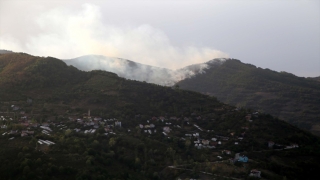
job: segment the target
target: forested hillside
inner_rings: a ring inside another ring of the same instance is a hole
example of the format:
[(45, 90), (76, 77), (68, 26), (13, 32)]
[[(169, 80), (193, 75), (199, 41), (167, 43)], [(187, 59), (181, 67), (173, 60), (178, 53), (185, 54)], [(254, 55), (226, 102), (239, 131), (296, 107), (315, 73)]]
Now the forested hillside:
[(292, 74), (285, 72), (278, 72), (267, 69), (259, 68), (253, 65), (243, 63), (238, 60), (230, 59), (220, 66), (213, 66), (205, 71), (207, 73), (198, 74), (190, 78), (185, 79), (176, 84), (182, 89), (192, 90), (217, 97), (220, 101), (240, 107), (252, 108), (264, 112), (272, 114), (272, 115), (305, 129), (309, 130), (314, 133), (320, 135), (320, 82), (310, 78), (298, 77)]
[(74, 179), (81, 180), (116, 179), (229, 179), (255, 179), (251, 172), (261, 172), (261, 179), (311, 179), (317, 175), (320, 167), (320, 141), (318, 137), (265, 113), (243, 108), (238, 108), (219, 102), (216, 98), (195, 92), (182, 90), (178, 87), (167, 87), (119, 78), (116, 74), (103, 71), (82, 72), (58, 59), (50, 57), (45, 58), (16, 53), (0, 55), (0, 162), (0, 179)]

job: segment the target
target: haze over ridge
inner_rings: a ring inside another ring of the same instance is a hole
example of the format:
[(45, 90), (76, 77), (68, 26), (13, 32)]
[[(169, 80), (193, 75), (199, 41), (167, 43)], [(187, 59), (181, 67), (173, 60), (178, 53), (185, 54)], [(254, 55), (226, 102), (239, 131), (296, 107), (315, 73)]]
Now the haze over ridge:
[(171, 86), (181, 80), (192, 77), (194, 75), (204, 73), (209, 67), (217, 65), (221, 65), (226, 59), (224, 58), (214, 59), (210, 61), (203, 63), (194, 64), (175, 70), (164, 68), (157, 67), (146, 64), (143, 64), (121, 58), (108, 57), (100, 55), (87, 55), (72, 59), (67, 59), (63, 60), (67, 65), (71, 65), (81, 70), (86, 71), (99, 70), (103, 70), (115, 73), (119, 76), (124, 78), (158, 84), (160, 85)]
[(10, 35), (4, 35), (0, 40), (1, 47), (12, 50), (26, 52), (34, 55), (43, 56), (53, 56), (61, 59), (65, 59), (88, 54), (99, 54), (111, 57), (119, 57), (132, 60), (141, 63), (171, 69), (178, 69), (191, 64), (201, 63), (209, 59), (229, 57), (226, 53), (220, 51), (210, 47), (182, 46), (175, 46), (164, 32), (147, 24), (143, 24), (137, 27), (127, 26), (122, 26), (106, 25), (101, 22), (101, 10), (98, 6), (91, 4), (83, 4), (81, 10), (75, 11), (65, 8), (56, 8), (42, 14), (36, 19), (36, 24), (42, 33), (36, 36), (31, 36), (26, 43), (22, 43)]

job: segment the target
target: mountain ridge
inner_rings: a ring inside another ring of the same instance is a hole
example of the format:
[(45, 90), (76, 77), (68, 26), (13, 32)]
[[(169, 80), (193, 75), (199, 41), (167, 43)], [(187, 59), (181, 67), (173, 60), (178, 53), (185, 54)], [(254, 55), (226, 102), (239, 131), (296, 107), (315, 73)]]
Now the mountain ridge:
[(318, 120), (320, 115), (320, 90), (320, 83), (310, 78), (299, 77), (287, 72), (278, 72), (267, 69), (257, 68), (256, 66), (249, 64), (245, 64), (238, 60), (227, 60), (225, 63), (218, 67), (206, 69), (206, 73), (200, 74), (183, 80), (177, 83), (181, 88), (195, 91), (214, 96), (224, 103), (229, 103), (240, 107), (244, 107), (258, 109), (262, 111), (267, 112), (282, 119), (285, 119), (294, 124), (304, 128), (310, 130), (319, 135), (319, 130), (316, 128), (319, 124)]
[[(113, 73), (99, 70), (84, 72), (66, 64), (61, 60), (51, 57), (43, 58), (21, 53), (15, 54), (0, 55), (0, 66), (3, 70), (0, 74), (0, 115), (1, 120), (0, 153), (0, 167), (0, 173), (4, 179), (135, 179), (162, 179), (193, 178), (224, 179), (225, 175), (239, 179), (248, 179), (251, 169), (259, 169), (262, 178), (280, 180), (284, 178), (293, 179), (302, 179), (312, 177), (318, 173), (319, 165), (320, 139), (310, 133), (271, 116), (271, 115), (244, 108), (238, 108), (220, 102), (214, 97), (176, 87), (168, 87), (122, 78)], [(230, 165), (230, 158), (237, 157), (237, 153), (250, 158), (248, 162), (235, 162)], [(187, 165), (187, 170), (174, 169), (177, 165)], [(44, 139), (54, 143), (50, 145), (43, 144)], [(269, 141), (275, 141), (274, 147), (269, 147)], [(210, 145), (201, 145), (210, 141)], [(232, 154), (225, 154), (226, 150)], [(33, 133), (30, 137), (27, 133)]]

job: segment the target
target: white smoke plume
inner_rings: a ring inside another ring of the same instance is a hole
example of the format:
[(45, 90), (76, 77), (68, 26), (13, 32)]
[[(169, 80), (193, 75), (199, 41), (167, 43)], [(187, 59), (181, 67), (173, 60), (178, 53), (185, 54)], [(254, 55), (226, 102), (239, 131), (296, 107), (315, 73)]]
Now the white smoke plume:
[[(102, 16), (99, 7), (91, 4), (84, 4), (81, 10), (77, 12), (68, 9), (58, 8), (44, 13), (38, 16), (36, 20), (36, 26), (39, 32), (37, 35), (31, 35), (26, 42), (22, 43), (17, 39), (9, 35), (0, 35), (0, 48), (21, 52), (24, 52), (40, 56), (51, 56), (63, 59), (68, 59), (84, 55), (91, 54), (103, 55), (109, 57), (118, 57), (153, 66), (171, 69), (178, 69), (191, 64), (198, 64), (216, 58), (225, 58), (229, 55), (209, 47), (202, 47), (186, 46), (180, 47), (174, 46), (164, 32), (149, 25), (143, 25), (136, 27), (122, 26), (124, 27), (102, 24)], [(98, 65), (93, 61), (87, 64), (92, 69)], [(119, 71), (121, 67), (109, 66), (119, 69), (108, 69), (112, 72)], [(182, 77), (187, 76), (182, 74), (176, 77)], [(152, 76), (161, 76), (161, 73)], [(140, 76), (137, 73), (135, 76)], [(139, 73), (139, 71), (134, 72)]]

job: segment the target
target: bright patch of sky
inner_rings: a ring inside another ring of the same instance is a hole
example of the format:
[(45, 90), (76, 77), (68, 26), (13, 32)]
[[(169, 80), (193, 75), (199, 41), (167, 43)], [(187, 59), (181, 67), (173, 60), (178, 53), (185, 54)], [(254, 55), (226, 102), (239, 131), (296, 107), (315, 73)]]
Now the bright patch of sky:
[(0, 48), (42, 56), (53, 56), (59, 58), (72, 58), (88, 54), (98, 54), (128, 59), (146, 64), (173, 69), (196, 63), (205, 62), (218, 57), (231, 57), (263, 68), (267, 68), (278, 71), (286, 71), (301, 76), (320, 76), (320, 1), (266, 1), (262, 0), (258, 1), (245, 0), (241, 1), (141, 1), (101, 1), (95, 0), (87, 1), (77, 0), (67, 1), (49, 0), (45, 1), (35, 0), (0, 0)]

